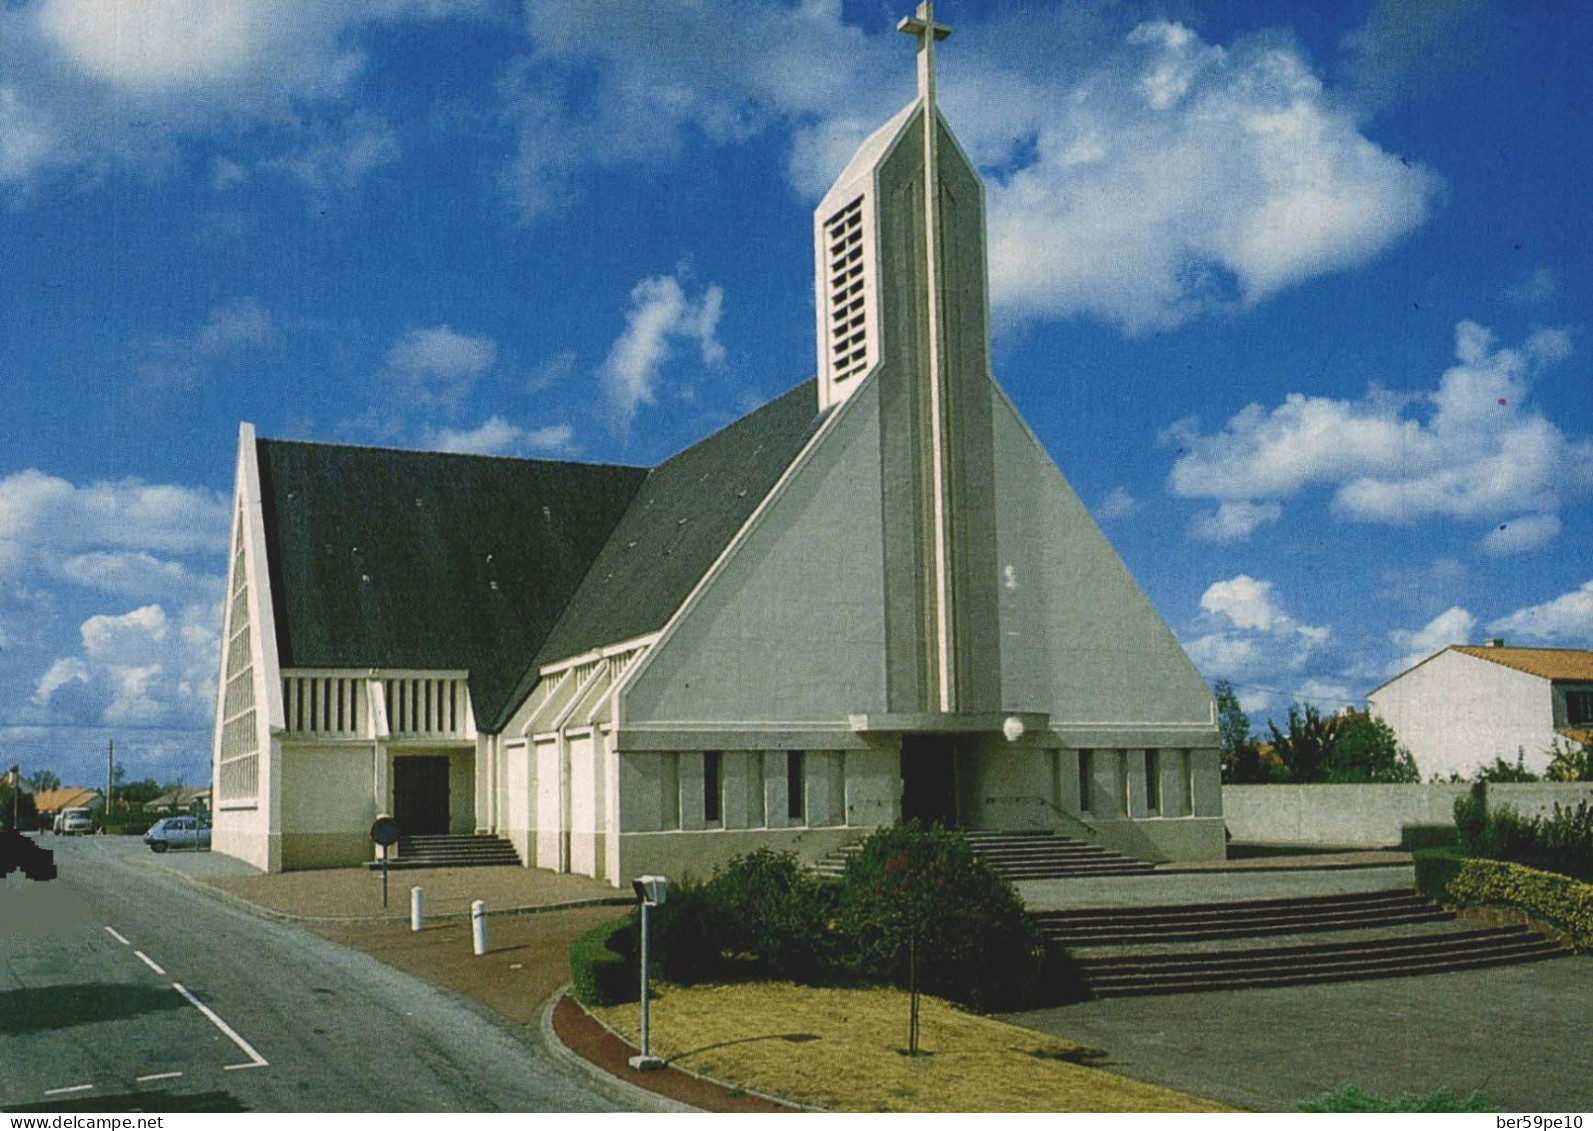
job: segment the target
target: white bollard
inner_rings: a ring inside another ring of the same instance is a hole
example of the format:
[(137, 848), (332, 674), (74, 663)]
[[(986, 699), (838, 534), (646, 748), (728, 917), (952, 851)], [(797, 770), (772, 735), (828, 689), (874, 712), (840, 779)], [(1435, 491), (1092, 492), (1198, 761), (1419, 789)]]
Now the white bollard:
[(424, 898), (423, 889), (419, 886), (413, 886), (411, 892), (411, 926), (412, 932), (422, 931), (424, 911)]
[(473, 931), (473, 951), (476, 956), (486, 955), (488, 947), (487, 938), (486, 911), (485, 901), (477, 900), (471, 904), (471, 915)]

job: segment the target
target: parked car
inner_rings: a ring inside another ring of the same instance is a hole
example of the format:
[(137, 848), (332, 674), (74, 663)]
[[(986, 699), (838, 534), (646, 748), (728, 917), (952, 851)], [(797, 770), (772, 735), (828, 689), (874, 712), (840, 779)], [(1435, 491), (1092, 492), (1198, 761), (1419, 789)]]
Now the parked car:
[(68, 808), (56, 815), (52, 828), (54, 833), (66, 835), (92, 834), (94, 830), (92, 815), (88, 808)]
[(191, 816), (165, 817), (154, 824), (144, 835), (143, 840), (156, 853), (164, 852), (169, 848), (209, 848), (211, 843), (211, 826), (207, 821)]

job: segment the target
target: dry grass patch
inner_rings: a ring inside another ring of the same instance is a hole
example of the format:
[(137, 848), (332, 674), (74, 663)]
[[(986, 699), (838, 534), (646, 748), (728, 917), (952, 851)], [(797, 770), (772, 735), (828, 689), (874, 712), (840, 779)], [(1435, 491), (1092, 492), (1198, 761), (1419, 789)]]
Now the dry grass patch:
[[(716, 986), (660, 987), (651, 1008), (652, 1050), (677, 1065), (741, 1087), (836, 1111), (891, 1112), (1218, 1112), (1232, 1109), (1182, 1093), (1069, 1062), (1082, 1049), (1015, 1026), (958, 1011), (939, 998), (922, 998), (921, 1047), (932, 1055), (911, 1058), (904, 1055), (909, 995), (900, 990), (811, 988), (773, 982)], [(606, 1023), (635, 1043), (639, 1024), (639, 1006), (632, 1004), (593, 1010)]]

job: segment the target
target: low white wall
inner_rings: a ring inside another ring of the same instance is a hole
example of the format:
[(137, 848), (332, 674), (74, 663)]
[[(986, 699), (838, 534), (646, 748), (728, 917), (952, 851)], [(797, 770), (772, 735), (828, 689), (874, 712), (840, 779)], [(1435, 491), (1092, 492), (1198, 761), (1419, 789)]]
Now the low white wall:
[[(1405, 827), (1452, 825), (1454, 800), (1470, 790), (1467, 784), (1424, 783), (1401, 785), (1228, 785), (1223, 787), (1223, 812), (1229, 833), (1236, 842), (1346, 846), (1387, 846), (1400, 844)], [(1524, 815), (1549, 813), (1555, 803), (1573, 807), (1584, 800), (1593, 801), (1593, 783), (1498, 783), (1487, 786), (1491, 806), (1512, 806)]]

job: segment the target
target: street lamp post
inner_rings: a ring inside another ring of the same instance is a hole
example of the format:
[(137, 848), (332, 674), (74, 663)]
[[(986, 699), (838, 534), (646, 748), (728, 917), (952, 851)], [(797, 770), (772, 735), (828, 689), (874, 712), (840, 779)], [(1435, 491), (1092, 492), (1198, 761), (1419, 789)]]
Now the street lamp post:
[(664, 1061), (650, 1053), (649, 963), (650, 928), (649, 908), (665, 903), (667, 880), (664, 876), (646, 875), (633, 880), (633, 888), (640, 902), (640, 963), (641, 1023), (640, 1054), (629, 1059), (629, 1065), (638, 1072), (663, 1068)]

